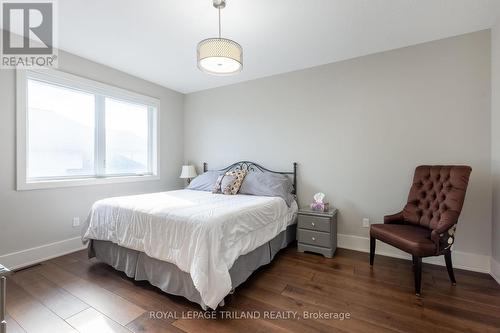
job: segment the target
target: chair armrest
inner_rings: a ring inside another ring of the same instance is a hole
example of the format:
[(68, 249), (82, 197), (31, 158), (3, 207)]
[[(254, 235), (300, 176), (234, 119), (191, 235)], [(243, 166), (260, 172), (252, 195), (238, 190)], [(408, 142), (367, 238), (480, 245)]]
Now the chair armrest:
[(447, 231), (458, 222), (459, 213), (455, 211), (451, 210), (447, 210), (441, 214), (440, 219), (438, 223), (437, 228), (433, 229), (438, 233), (443, 233)]
[(445, 250), (449, 249), (454, 242), (454, 238), (456, 227), (458, 221), (459, 213), (455, 211), (449, 210), (442, 213), (439, 221), (437, 226), (431, 233), (431, 240), (435, 241), (437, 251), (437, 255), (438, 254)]
[(403, 224), (404, 222), (403, 211), (397, 213), (392, 215), (388, 215), (384, 216), (384, 224)]

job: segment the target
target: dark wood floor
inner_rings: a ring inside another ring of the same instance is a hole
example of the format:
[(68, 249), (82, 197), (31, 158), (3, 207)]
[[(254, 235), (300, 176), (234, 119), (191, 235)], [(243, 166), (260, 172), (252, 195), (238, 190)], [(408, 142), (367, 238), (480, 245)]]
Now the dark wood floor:
[[(118, 332), (337, 332), (500, 332), (500, 287), (489, 275), (456, 270), (457, 286), (450, 286), (446, 271), (443, 267), (424, 264), (423, 283), (423, 298), (417, 298), (413, 293), (413, 279), (410, 261), (377, 256), (373, 270), (368, 266), (368, 254), (339, 249), (334, 259), (328, 259), (312, 254), (299, 254), (293, 247), (282, 251), (272, 263), (255, 274), (231, 296), (225, 310), (239, 316), (252, 315), (261, 319), (231, 319), (223, 318), (211, 319), (189, 318), (203, 313), (198, 306), (178, 297), (167, 295), (146, 283), (134, 281), (104, 264), (86, 258), (85, 251), (70, 254), (15, 273), (9, 278), (7, 304), (9, 332), (91, 332), (95, 333)], [(351, 320), (326, 319), (308, 320), (303, 318), (304, 313), (350, 313)], [(285, 311), (297, 311), (300, 317), (292, 320), (264, 318), (265, 314), (279, 316), (287, 315)], [(163, 312), (164, 319), (152, 319), (150, 311)], [(178, 318), (167, 318), (169, 313)]]

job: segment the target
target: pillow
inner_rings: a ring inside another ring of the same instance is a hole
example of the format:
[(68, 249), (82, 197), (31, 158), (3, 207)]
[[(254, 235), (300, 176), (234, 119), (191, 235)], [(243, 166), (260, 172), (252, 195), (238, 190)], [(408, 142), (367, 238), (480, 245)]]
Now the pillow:
[[(246, 175), (247, 175), (247, 171), (243, 170), (237, 170), (233, 171), (228, 171), (223, 179), (221, 185), (222, 193), (225, 194), (232, 195), (236, 195), (240, 189), (241, 186)], [(225, 179), (227, 178), (231, 179), (226, 182)], [(225, 182), (226, 186), (222, 186)]]
[(216, 171), (208, 171), (194, 178), (190, 183), (187, 188), (187, 189), (203, 191), (212, 191), (219, 175), (220, 175), (220, 172)]
[(212, 193), (216, 194), (217, 193), (221, 193), (221, 185), (223, 180), (225, 176), (226, 175), (219, 175), (214, 186), (212, 190)]
[(236, 176), (232, 175), (224, 175), (222, 179), (220, 188), (222, 193), (228, 195), (232, 193), (230, 193), (231, 187), (233, 187), (236, 180), (237, 179)]
[(288, 206), (290, 206), (294, 199), (293, 190), (293, 185), (290, 179), (285, 175), (266, 172), (250, 172), (245, 178), (241, 187), (239, 193), (243, 194), (263, 196), (270, 196), (283, 198)]

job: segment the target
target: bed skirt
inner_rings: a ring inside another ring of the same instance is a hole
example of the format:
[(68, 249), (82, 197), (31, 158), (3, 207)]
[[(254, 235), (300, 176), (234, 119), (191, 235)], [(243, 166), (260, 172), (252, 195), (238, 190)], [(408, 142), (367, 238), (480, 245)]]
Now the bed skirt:
[[(143, 281), (145, 280), (169, 294), (182, 296), (193, 302), (197, 303), (204, 309), (208, 308), (202, 301), (199, 293), (194, 286), (190, 274), (182, 271), (174, 264), (149, 257), (145, 253), (119, 246), (109, 241), (91, 240), (88, 248), (89, 258), (95, 257), (99, 260), (113, 267), (117, 270), (124, 272), (128, 277), (133, 278), (137, 281)], [(251, 252), (241, 256), (237, 259), (229, 271), (232, 283), (232, 288), (234, 289), (247, 280), (253, 272), (262, 266), (270, 263), (278, 252), (296, 239), (296, 226), (294, 223), (274, 238)]]

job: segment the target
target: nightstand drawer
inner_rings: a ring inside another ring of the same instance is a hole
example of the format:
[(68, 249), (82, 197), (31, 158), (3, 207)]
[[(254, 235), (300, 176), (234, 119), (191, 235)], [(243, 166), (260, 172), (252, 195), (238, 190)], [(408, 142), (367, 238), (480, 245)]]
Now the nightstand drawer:
[(308, 229), (317, 231), (330, 232), (331, 226), (330, 219), (328, 218), (309, 215), (299, 215), (298, 222), (298, 227), (304, 229)]
[(331, 237), (330, 233), (319, 232), (315, 231), (300, 229), (298, 229), (298, 242), (302, 243), (307, 244), (329, 248), (332, 246)]

